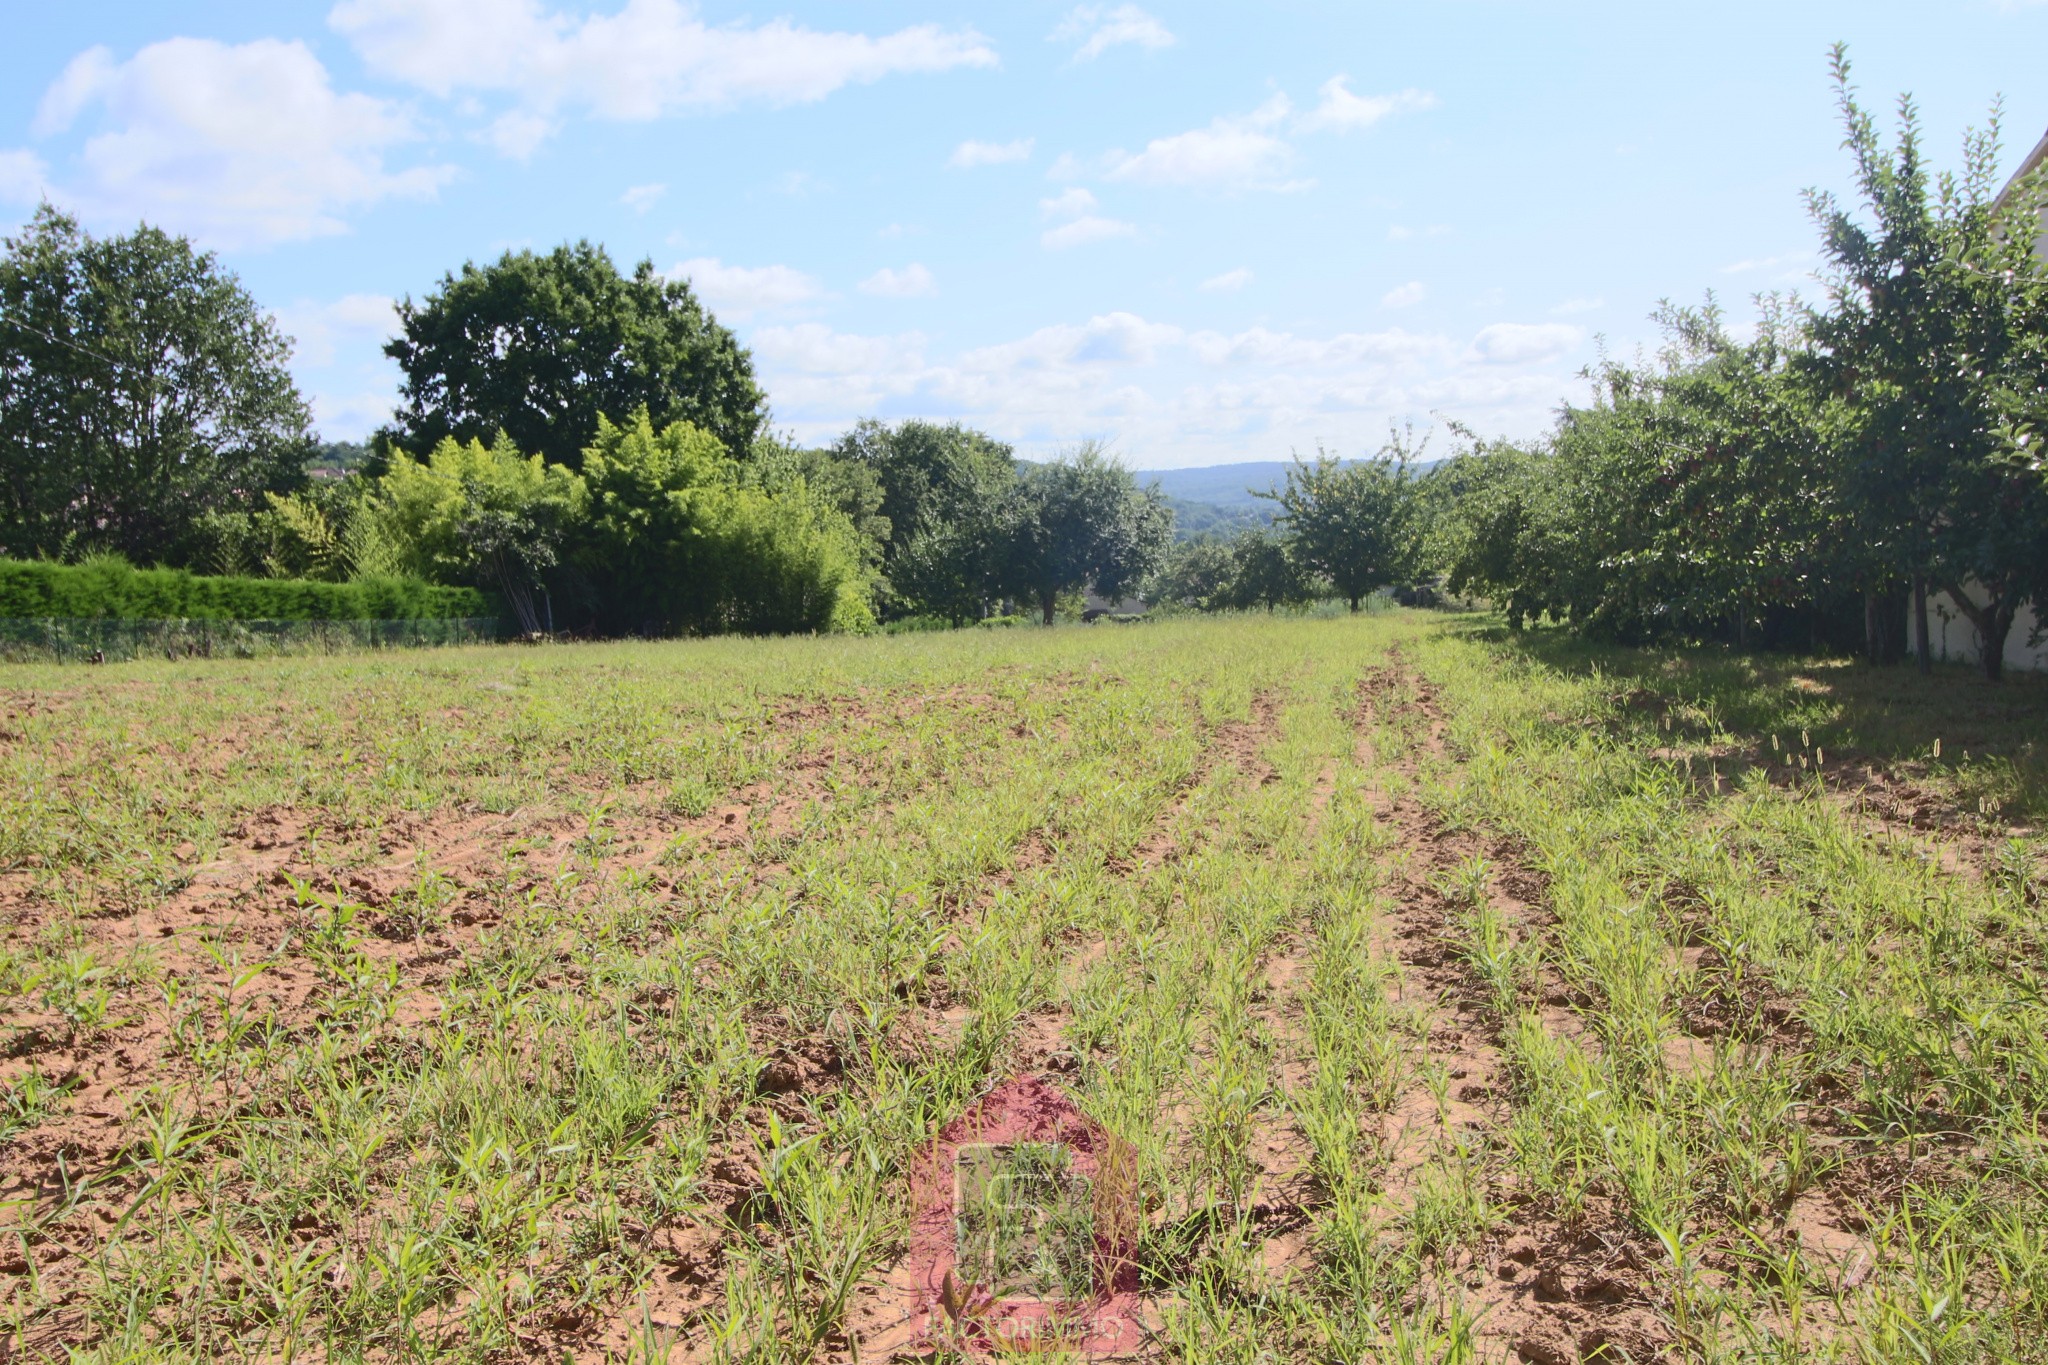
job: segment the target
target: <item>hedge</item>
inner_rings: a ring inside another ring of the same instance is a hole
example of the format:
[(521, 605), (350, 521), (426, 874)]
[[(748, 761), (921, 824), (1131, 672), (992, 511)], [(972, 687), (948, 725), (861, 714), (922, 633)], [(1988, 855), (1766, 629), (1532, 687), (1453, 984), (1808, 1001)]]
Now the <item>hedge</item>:
[(202, 576), (175, 569), (137, 569), (118, 562), (97, 561), (81, 565), (0, 560), (0, 618), (114, 618), (156, 620), (414, 620), (491, 617), (501, 614), (495, 597), (472, 588), (440, 586), (410, 579), (374, 578), (342, 583), (297, 580)]

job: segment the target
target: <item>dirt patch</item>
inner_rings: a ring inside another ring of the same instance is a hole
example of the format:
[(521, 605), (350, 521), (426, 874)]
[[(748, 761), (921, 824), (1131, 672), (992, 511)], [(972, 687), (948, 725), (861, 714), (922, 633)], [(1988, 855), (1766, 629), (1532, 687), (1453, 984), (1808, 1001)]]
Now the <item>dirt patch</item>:
[[(1418, 1012), (1426, 1030), (1420, 1075), (1403, 1090), (1382, 1123), (1386, 1197), (1398, 1209), (1412, 1205), (1432, 1164), (1448, 1153), (1483, 1152), (1507, 1122), (1513, 1081), (1486, 986), (1464, 958), (1461, 919), (1478, 896), (1513, 935), (1538, 935), (1554, 920), (1543, 903), (1545, 880), (1511, 841), (1471, 828), (1453, 829), (1412, 796), (1373, 791), (1377, 817), (1397, 832), (1396, 846), (1406, 853), (1381, 949), (1403, 963), (1394, 1002)], [(1490, 1202), (1507, 1211), (1509, 1234), (1438, 1260), (1432, 1274), (1474, 1314), (1483, 1349), (1542, 1365), (1599, 1358), (1602, 1350), (1630, 1359), (1650, 1359), (1671, 1340), (1654, 1311), (1655, 1293), (1639, 1257), (1612, 1221), (1567, 1223), (1516, 1190), (1502, 1171), (1487, 1174)], [(1446, 741), (1447, 721), (1432, 686), (1398, 656), (1362, 678), (1357, 691), (1360, 751), (1377, 758), (1374, 734), (1391, 728), (1410, 737), (1390, 765), (1410, 788), (1428, 767), (1453, 760)], [(1578, 1039), (1587, 1030), (1562, 997), (1542, 1014), (1553, 1034)]]

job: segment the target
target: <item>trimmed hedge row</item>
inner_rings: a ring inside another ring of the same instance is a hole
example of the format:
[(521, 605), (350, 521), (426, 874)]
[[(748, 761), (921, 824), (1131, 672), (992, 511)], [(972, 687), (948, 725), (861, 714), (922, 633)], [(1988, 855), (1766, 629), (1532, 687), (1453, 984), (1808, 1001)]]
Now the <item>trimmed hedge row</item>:
[(201, 576), (177, 569), (138, 569), (116, 562), (93, 562), (81, 565), (0, 560), (0, 618), (114, 618), (160, 620), (410, 620), (489, 617), (500, 614), (495, 597), (472, 588), (442, 586), (409, 579), (379, 578), (340, 583), (296, 580)]

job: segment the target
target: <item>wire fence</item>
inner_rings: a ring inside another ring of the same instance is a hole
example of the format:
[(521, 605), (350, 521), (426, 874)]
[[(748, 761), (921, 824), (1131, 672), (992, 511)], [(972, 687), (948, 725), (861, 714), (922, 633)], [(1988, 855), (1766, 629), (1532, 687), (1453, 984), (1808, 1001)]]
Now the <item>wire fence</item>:
[(126, 661), (141, 658), (242, 658), (471, 644), (502, 639), (498, 617), (397, 620), (128, 619), (110, 618), (0, 618), (0, 661), (85, 663)]

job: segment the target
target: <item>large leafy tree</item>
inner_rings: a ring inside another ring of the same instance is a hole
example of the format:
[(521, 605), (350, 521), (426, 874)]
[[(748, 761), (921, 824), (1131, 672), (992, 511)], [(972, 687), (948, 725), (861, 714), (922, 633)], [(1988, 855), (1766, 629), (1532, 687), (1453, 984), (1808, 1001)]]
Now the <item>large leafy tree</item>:
[(303, 480), (303, 465), (313, 451), (308, 411), (287, 369), (291, 345), (230, 272), (186, 240), (144, 225), (128, 235), (93, 239), (70, 217), (44, 204), (20, 237), (6, 239), (0, 262), (0, 554), (20, 557), (105, 548), (137, 560), (184, 564), (195, 554), (194, 528), (208, 513), (260, 503), (266, 491), (284, 491)]
[(1811, 209), (1822, 230), (1833, 306), (1813, 326), (1839, 391), (1854, 404), (1859, 419), (1845, 471), (1845, 488), (1863, 547), (1915, 591), (1915, 641), (1923, 669), (1928, 665), (1926, 591), (1943, 587), (1976, 625), (1985, 674), (1999, 676), (2005, 640), (2019, 606), (2043, 583), (2042, 558), (2048, 551), (2048, 505), (2038, 481), (2005, 459), (2014, 407), (2001, 396), (2017, 393), (2021, 410), (2038, 395), (2041, 316), (2038, 266), (2027, 249), (2036, 224), (1997, 197), (1998, 121), (1966, 137), (1962, 174), (1930, 174), (1922, 154), (1917, 110), (1910, 99), (1900, 100), (1898, 136), (1888, 148), (1856, 100), (1845, 51), (1835, 48), (1833, 72), (1862, 214), (1821, 193), (1810, 196)]
[(1320, 451), (1314, 463), (1296, 460), (1280, 490), (1262, 496), (1274, 498), (1282, 509), (1276, 518), (1297, 561), (1327, 579), (1355, 613), (1368, 593), (1408, 576), (1415, 562), (1413, 482), (1405, 455), (1384, 453), (1369, 460), (1347, 463)]
[(1060, 593), (1086, 587), (1114, 601), (1160, 569), (1172, 540), (1172, 515), (1156, 485), (1141, 489), (1130, 471), (1089, 441), (1053, 462), (1029, 467), (1018, 484), (1007, 521), (1001, 570), (1005, 585), (1040, 608), (1045, 625), (1052, 624)]
[(734, 456), (747, 453), (766, 421), (766, 399), (755, 381), (750, 354), (701, 305), (687, 282), (662, 279), (648, 260), (623, 276), (604, 249), (585, 241), (546, 253), (510, 252), (488, 266), (466, 264), (420, 303), (407, 298), (398, 308), (402, 333), (384, 347), (403, 372), (401, 407), (383, 442), (416, 451), (432, 448), (445, 438), (489, 441), (502, 431), (522, 450), (574, 470), (606, 414), (619, 420), (645, 407), (657, 428), (682, 420), (710, 433)]
[(875, 514), (886, 523), (885, 576), (900, 607), (960, 620), (973, 615), (998, 588), (994, 580), (1000, 558), (1000, 533), (1020, 478), (1012, 447), (962, 424), (909, 420), (893, 425), (865, 419), (831, 448), (834, 456), (875, 473), (883, 492)]

